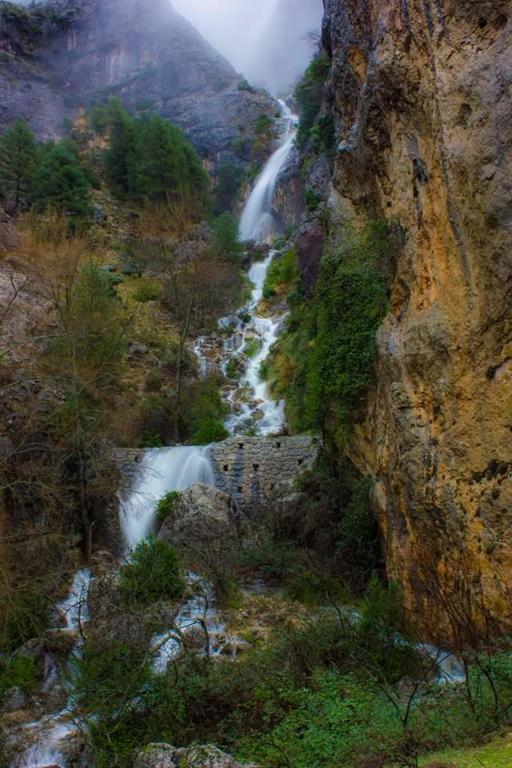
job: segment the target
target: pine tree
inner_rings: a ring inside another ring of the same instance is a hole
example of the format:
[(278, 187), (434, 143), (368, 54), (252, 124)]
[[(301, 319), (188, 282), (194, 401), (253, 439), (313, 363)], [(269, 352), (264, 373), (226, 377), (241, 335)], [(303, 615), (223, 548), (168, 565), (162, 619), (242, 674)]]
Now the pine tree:
[(34, 200), (36, 207), (40, 210), (50, 207), (75, 215), (87, 215), (90, 211), (90, 182), (80, 165), (80, 161), (73, 143), (67, 139), (56, 144), (47, 146), (42, 153), (42, 159), (34, 181)]
[(133, 194), (135, 168), (136, 162), (136, 127), (132, 119), (118, 100), (112, 100), (109, 105), (110, 139), (110, 146), (106, 153), (104, 161), (105, 173), (108, 184), (116, 195), (127, 198)]
[(22, 120), (18, 120), (13, 126), (4, 133), (0, 140), (0, 191), (5, 198), (14, 205), (15, 210), (29, 203), (37, 164), (37, 148), (33, 133), (26, 123)]

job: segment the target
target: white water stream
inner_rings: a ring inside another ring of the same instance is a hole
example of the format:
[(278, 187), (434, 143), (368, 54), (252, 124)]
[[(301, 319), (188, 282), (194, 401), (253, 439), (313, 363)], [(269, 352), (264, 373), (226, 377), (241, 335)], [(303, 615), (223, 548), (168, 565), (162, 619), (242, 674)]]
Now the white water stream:
[(133, 550), (139, 542), (152, 533), (156, 520), (156, 506), (159, 500), (171, 491), (181, 491), (200, 481), (213, 484), (213, 471), (209, 460), (207, 447), (185, 446), (175, 446), (177, 447), (148, 449), (143, 456), (136, 482), (127, 499), (120, 504), (120, 523), (124, 541), (128, 551)]
[(294, 146), (298, 120), (284, 101), (280, 100), (283, 127), (281, 137), (280, 146), (267, 162), (263, 170), (257, 180), (244, 208), (240, 221), (240, 237), (244, 241), (270, 242), (276, 233), (276, 228), (272, 210), (274, 194), (278, 178), (286, 163)]

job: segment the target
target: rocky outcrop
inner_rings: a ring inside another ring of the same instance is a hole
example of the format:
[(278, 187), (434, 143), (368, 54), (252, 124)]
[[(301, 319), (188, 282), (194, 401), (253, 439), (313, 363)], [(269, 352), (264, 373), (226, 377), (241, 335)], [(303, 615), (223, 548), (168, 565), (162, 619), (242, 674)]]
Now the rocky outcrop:
[(177, 546), (182, 546), (188, 549), (206, 546), (216, 539), (227, 543), (235, 537), (238, 523), (238, 514), (236, 506), (232, 497), (226, 493), (201, 482), (195, 484), (178, 495), (167, 518), (163, 522), (159, 532), (159, 537), (166, 539)]
[(376, 477), (375, 501), (383, 536), (388, 574), (402, 585), (408, 606), (419, 622), (450, 635), (456, 623), (468, 630), (484, 620), (511, 624), (506, 605), (512, 578), (512, 467), (510, 447), (512, 423), (512, 328), (510, 320), (512, 277), (512, 188), (510, 174), (512, 155), (512, 77), (510, 0), (409, 0), (325, 1), (324, 46), (332, 57), (330, 99), (338, 140), (331, 207), (356, 221), (385, 217), (400, 227), (403, 245), (390, 291), (390, 310), (378, 337), (377, 386), (370, 399), (366, 421), (353, 436), (349, 451), (360, 470)]
[(179, 124), (201, 154), (212, 162), (252, 162), (251, 150), (258, 118), (263, 114), (274, 116), (277, 104), (263, 92), (247, 88), (228, 62), (213, 49), (187, 21), (174, 11), (169, 0), (148, 3), (143, 0), (56, 0), (29, 10), (9, 4), (0, 4), (0, 127), (4, 127), (21, 117), (25, 118), (42, 139), (62, 135), (66, 119), (74, 116), (79, 108), (106, 101), (111, 96), (119, 96), (131, 112), (156, 111)]
[(136, 758), (133, 768), (257, 768), (253, 765), (241, 764), (228, 755), (212, 745), (196, 746), (186, 749), (179, 749), (167, 744), (149, 744)]

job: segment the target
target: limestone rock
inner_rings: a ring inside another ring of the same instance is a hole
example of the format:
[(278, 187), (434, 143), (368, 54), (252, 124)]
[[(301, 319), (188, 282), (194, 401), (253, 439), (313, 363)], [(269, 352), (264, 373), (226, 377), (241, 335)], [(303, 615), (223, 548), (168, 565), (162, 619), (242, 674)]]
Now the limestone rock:
[(185, 749), (179, 749), (167, 744), (151, 744), (139, 753), (134, 763), (134, 768), (257, 768), (253, 765), (241, 764), (213, 745), (196, 746)]
[(176, 749), (168, 744), (151, 744), (138, 754), (135, 760), (133, 768), (179, 768), (175, 759)]
[(160, 529), (159, 536), (177, 545), (182, 545), (186, 546), (194, 542), (231, 537), (236, 533), (236, 507), (230, 495), (205, 483), (199, 482), (179, 494), (173, 510)]
[[(510, 459), (512, 340), (510, 317), (512, 271), (511, 184), (512, 142), (512, 103), (506, 95), (512, 86), (510, 1), (439, 0), (435, 3), (413, 0), (401, 4), (393, 0), (326, 0), (322, 42), (333, 60), (327, 92), (339, 139), (333, 179), (339, 219), (349, 217), (357, 223), (383, 217), (398, 224), (403, 236), (391, 286), (390, 311), (378, 336), (377, 385), (369, 400), (366, 422), (357, 426), (348, 451), (361, 472), (377, 478), (375, 501), (384, 542), (388, 576), (401, 583), (410, 612), (425, 629), (436, 627), (446, 636), (456, 618), (449, 605), (468, 604), (467, 594), (473, 595), (471, 614), (463, 617), (467, 625), (487, 621), (512, 623), (503, 611), (512, 583), (512, 476)], [(330, 238), (336, 236), (331, 211)]]

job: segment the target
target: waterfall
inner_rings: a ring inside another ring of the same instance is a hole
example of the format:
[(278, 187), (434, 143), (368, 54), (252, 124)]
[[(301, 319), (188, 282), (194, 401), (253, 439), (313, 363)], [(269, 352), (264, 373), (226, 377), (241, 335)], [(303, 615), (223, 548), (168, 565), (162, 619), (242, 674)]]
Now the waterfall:
[(151, 533), (156, 521), (156, 505), (161, 498), (171, 491), (180, 491), (200, 481), (214, 485), (213, 471), (208, 455), (208, 447), (186, 446), (147, 450), (143, 457), (138, 478), (126, 500), (120, 504), (120, 520), (124, 541), (128, 551), (134, 550), (137, 544)]
[(240, 236), (243, 241), (255, 240), (262, 242), (269, 242), (276, 233), (276, 226), (272, 211), (273, 199), (277, 180), (288, 159), (293, 148), (297, 129), (298, 118), (291, 111), (284, 101), (279, 100), (284, 127), (279, 147), (269, 159), (257, 180), (243, 210), (240, 222)]

